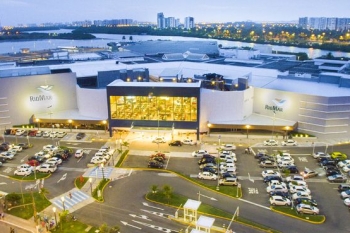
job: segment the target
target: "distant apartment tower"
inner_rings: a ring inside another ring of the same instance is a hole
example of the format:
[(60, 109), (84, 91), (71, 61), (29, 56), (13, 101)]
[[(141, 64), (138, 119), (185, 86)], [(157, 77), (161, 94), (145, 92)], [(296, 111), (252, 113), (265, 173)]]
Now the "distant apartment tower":
[(336, 29), (337, 30), (341, 31), (344, 30), (349, 30), (350, 28), (350, 18), (337, 18)]
[(192, 17), (185, 17), (184, 24), (184, 28), (186, 29), (190, 29), (195, 27), (194, 18)]
[(166, 18), (165, 19), (165, 28), (175, 28), (176, 26), (176, 19), (173, 17), (168, 17)]
[(165, 20), (164, 15), (161, 11), (161, 13), (158, 13), (157, 16), (157, 28), (161, 28), (159, 29), (165, 28)]
[(307, 29), (309, 25), (308, 22), (308, 17), (303, 17), (299, 18), (299, 26), (304, 29)]
[(329, 30), (336, 30), (337, 26), (336, 28), (337, 18), (327, 18), (327, 24), (326, 28)]

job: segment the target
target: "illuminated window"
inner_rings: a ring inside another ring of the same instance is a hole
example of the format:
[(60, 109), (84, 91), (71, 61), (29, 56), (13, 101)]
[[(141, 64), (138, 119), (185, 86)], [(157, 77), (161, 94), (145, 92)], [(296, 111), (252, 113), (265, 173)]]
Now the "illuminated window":
[(135, 120), (168, 121), (197, 121), (197, 97), (178, 97), (156, 96), (148, 97), (150, 96), (110, 96), (111, 119)]

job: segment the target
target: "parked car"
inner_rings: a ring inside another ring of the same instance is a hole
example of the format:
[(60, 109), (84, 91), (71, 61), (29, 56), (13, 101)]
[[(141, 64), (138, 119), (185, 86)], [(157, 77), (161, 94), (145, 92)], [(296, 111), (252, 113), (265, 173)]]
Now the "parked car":
[(278, 181), (282, 182), (282, 180), (281, 176), (273, 175), (268, 176), (264, 177), (263, 181), (265, 182), (263, 183), (268, 183), (272, 180), (280, 180)]
[(294, 140), (292, 139), (287, 139), (289, 140), (282, 141), (281, 144), (283, 146), (297, 146), (298, 143)]
[(14, 171), (14, 175), (21, 176), (27, 176), (31, 174), (32, 172), (32, 170), (27, 168), (22, 168), (18, 169)]
[(350, 190), (350, 185), (348, 184), (340, 184), (338, 187), (338, 191), (340, 192), (348, 190)]
[(300, 175), (294, 175), (286, 177), (286, 181), (288, 182), (295, 181), (304, 181), (304, 177)]
[(33, 167), (28, 164), (22, 164), (18, 166), (17, 165), (17, 169), (22, 169), (22, 168), (26, 169), (33, 170)]
[(183, 143), (181, 141), (177, 140), (171, 142), (170, 141), (169, 146), (182, 146)]
[(49, 131), (45, 131), (44, 133), (43, 131), (42, 137), (47, 138), (50, 136), (50, 132)]
[(294, 200), (298, 198), (301, 198), (312, 199), (310, 194), (302, 192), (296, 192), (298, 193), (294, 193), (292, 196), (293, 201)]
[(219, 180), (219, 185), (229, 185), (236, 186), (238, 185), (238, 181), (236, 177), (227, 177)]
[(52, 131), (54, 132), (51, 132), (49, 137), (52, 138), (56, 138), (58, 136), (58, 132)]
[(305, 198), (298, 198), (294, 200), (294, 204), (295, 206), (299, 204), (306, 204), (314, 206), (318, 206), (317, 202), (315, 201), (317, 200)]
[(227, 151), (232, 151), (236, 150), (236, 146), (233, 144), (225, 144), (221, 146), (221, 149)]
[(347, 159), (347, 155), (345, 153), (339, 152), (333, 152), (330, 154), (332, 159), (346, 160)]
[(288, 171), (290, 173), (294, 174), (298, 174), (299, 172), (298, 168), (294, 165), (289, 165), (287, 166), (282, 168), (282, 172), (286, 172)]
[(263, 143), (264, 146), (278, 146), (278, 141), (277, 141), (273, 139), (268, 139), (267, 141), (266, 139)]
[(347, 191), (342, 191), (340, 194), (340, 195), (342, 199), (349, 198), (350, 198), (350, 190), (345, 190)]
[(266, 161), (262, 161), (259, 166), (263, 168), (277, 168), (277, 163), (273, 162), (269, 160), (264, 160)]
[(182, 142), (184, 145), (196, 145), (197, 143), (198, 142), (191, 140), (193, 139), (183, 139)]
[(311, 191), (307, 188), (303, 186), (302, 186), (295, 185), (291, 186), (289, 190), (291, 194), (293, 194), (299, 192), (304, 192), (310, 194), (311, 194)]
[(267, 193), (269, 193), (275, 191), (288, 192), (288, 188), (284, 185), (283, 184), (279, 185), (272, 185), (267, 187), (266, 189)]
[(51, 158), (50, 158), (45, 161), (46, 163), (50, 163), (52, 161), (56, 163), (56, 165), (58, 165), (62, 164), (63, 161), (61, 161), (63, 160), (57, 157), (53, 157)]
[(350, 164), (348, 165), (347, 165), (343, 167), (342, 168), (343, 171), (345, 172), (349, 172), (350, 170)]
[(201, 158), (198, 162), (198, 166), (199, 165), (210, 163), (216, 164), (215, 158), (209, 157), (205, 158)]
[(276, 191), (272, 191), (271, 193), (270, 191), (270, 196), (278, 196), (285, 197), (289, 197), (289, 193), (287, 192)]
[(200, 179), (213, 180), (217, 180), (217, 175), (214, 174), (209, 172), (201, 172), (198, 174), (198, 178)]
[(19, 143), (16, 145), (22, 147), (22, 149), (28, 149), (30, 145), (27, 143)]
[(53, 145), (49, 145), (51, 144), (43, 146), (43, 150), (52, 151), (56, 150), (59, 148)]
[(202, 156), (206, 154), (207, 154), (209, 153), (205, 150), (198, 150), (193, 152), (192, 151), (192, 156), (195, 157)]
[(280, 176), (282, 175), (278, 172), (273, 170), (265, 170), (261, 172), (262, 176), (262, 177), (271, 176)]
[(79, 158), (83, 157), (84, 153), (84, 150), (83, 149), (79, 149), (77, 150), (76, 151), (74, 157), (77, 158)]
[(271, 196), (269, 200), (271, 205), (274, 205), (287, 206), (291, 205), (291, 200), (285, 197), (279, 196), (275, 195), (277, 196)]
[(17, 151), (15, 152), (20, 152), (24, 149), (22, 147), (18, 145), (14, 145), (14, 147), (13, 145), (11, 149)]
[(2, 157), (8, 160), (12, 160), (14, 158), (14, 154), (10, 152), (6, 151), (5, 152), (1, 152), (0, 155), (0, 157)]
[(33, 137), (35, 137), (38, 131), (36, 130), (30, 130), (28, 134), (28, 136)]
[(19, 129), (17, 130), (15, 135), (18, 136), (22, 136), (25, 132), (25, 130), (21, 129)]
[(166, 142), (164, 138), (165, 137), (157, 137), (151, 141), (154, 143), (165, 143)]
[(42, 164), (36, 167), (36, 169), (38, 172), (51, 173), (55, 172), (57, 170), (57, 166), (51, 164), (45, 163), (43, 164)]
[(319, 213), (319, 209), (316, 207), (311, 205), (303, 204), (298, 204), (296, 207), (296, 211), (300, 214), (309, 214), (318, 215)]
[(320, 158), (325, 157), (326, 158), (330, 158), (330, 155), (323, 152), (317, 152), (313, 154), (313, 158), (317, 159)]
[(62, 131), (60, 131), (59, 133), (58, 131), (57, 138), (62, 138), (66, 136), (68, 134), (66, 132)]
[(332, 183), (344, 183), (348, 180), (347, 179), (344, 175), (340, 174), (334, 174), (336, 175), (329, 176), (328, 175), (327, 180)]
[(43, 135), (43, 131), (40, 131), (40, 130), (36, 132), (35, 136), (38, 137), (42, 137)]
[(217, 169), (213, 167), (205, 167), (201, 170), (204, 172), (210, 172), (217, 175), (218, 173)]
[(106, 159), (102, 157), (92, 157), (90, 161), (90, 163), (97, 164), (105, 163), (106, 161)]
[(305, 178), (303, 179), (310, 178), (318, 176), (318, 173), (316, 171), (306, 168), (305, 169), (302, 173), (301, 171), (301, 175)]
[(84, 132), (80, 132), (76, 135), (76, 139), (79, 140), (83, 139), (86, 135)]
[(149, 161), (148, 166), (150, 168), (163, 168), (164, 166), (164, 164), (156, 161)]

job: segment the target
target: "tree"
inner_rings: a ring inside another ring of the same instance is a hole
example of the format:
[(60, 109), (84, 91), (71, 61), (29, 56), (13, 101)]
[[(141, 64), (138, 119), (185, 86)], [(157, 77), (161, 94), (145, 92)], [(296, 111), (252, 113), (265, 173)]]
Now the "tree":
[(164, 196), (168, 199), (168, 203), (169, 202), (172, 195), (172, 188), (168, 185), (164, 185), (163, 188), (163, 192)]
[(122, 38), (123, 42), (126, 38), (124, 35)]
[(17, 203), (21, 198), (22, 197), (18, 194), (14, 193), (9, 193), (11, 194), (7, 194), (5, 197), (5, 201), (9, 203), (8, 204), (12, 205), (16, 205)]
[(120, 227), (118, 226), (109, 227), (106, 223), (102, 223), (104, 224), (100, 225), (99, 229), (99, 233), (116, 233), (120, 231)]
[(133, 39), (133, 37), (131, 36), (129, 36), (129, 40), (132, 41)]
[(156, 193), (158, 189), (158, 186), (156, 185), (152, 185), (151, 188), (152, 193)]

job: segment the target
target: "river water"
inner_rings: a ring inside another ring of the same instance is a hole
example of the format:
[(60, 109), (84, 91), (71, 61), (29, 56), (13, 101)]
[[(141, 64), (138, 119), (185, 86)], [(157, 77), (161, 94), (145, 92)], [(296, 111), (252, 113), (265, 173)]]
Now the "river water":
[[(125, 41), (129, 41), (130, 35), (102, 34), (92, 34), (96, 36), (96, 39), (88, 40), (63, 40), (59, 39), (27, 41), (20, 41), (0, 42), (0, 54), (13, 53), (18, 53), (21, 48), (28, 48), (32, 51), (35, 51), (47, 49), (54, 49), (60, 46), (94, 47), (103, 48), (107, 48), (107, 42), (118, 42), (123, 41), (121, 37), (125, 36)], [(221, 44), (225, 47), (247, 47), (254, 47), (255, 43), (238, 42), (223, 40), (196, 38), (183, 37), (175, 36), (160, 36), (138, 35), (132, 35), (133, 41), (163, 40), (182, 41), (192, 41), (196, 40), (213, 41), (217, 41), (218, 44)], [(331, 51), (316, 49), (308, 48), (300, 48), (292, 46), (264, 45), (258, 45), (261, 46), (267, 46), (272, 47), (272, 50), (276, 51), (297, 53), (298, 52), (304, 52), (308, 54), (309, 58), (315, 58), (324, 55), (328, 54), (330, 52), (336, 57), (350, 57), (350, 53), (337, 51)], [(67, 29), (63, 29), (59, 30), (45, 31), (41, 31), (39, 32), (54, 33), (68, 33), (72, 31)]]

